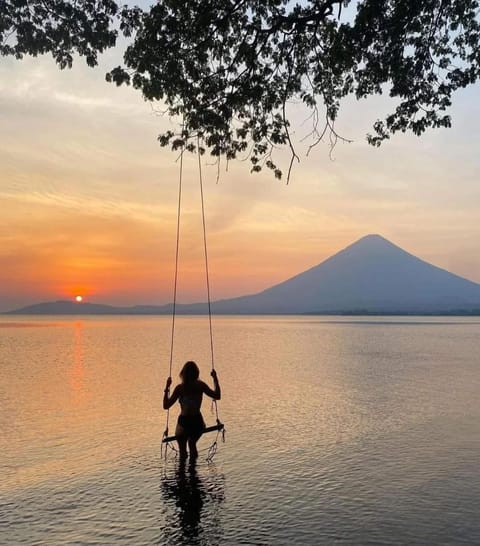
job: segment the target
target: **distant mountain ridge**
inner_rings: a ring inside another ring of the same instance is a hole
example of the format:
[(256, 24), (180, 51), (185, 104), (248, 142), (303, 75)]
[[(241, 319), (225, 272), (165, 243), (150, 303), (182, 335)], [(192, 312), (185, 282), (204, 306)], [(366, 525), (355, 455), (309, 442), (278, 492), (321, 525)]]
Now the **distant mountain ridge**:
[(10, 311), (4, 314), (24, 314), (33, 315), (37, 314), (66, 315), (142, 315), (168, 314), (172, 312), (172, 304), (162, 306), (148, 305), (141, 305), (121, 307), (104, 304), (98, 304), (86, 302), (79, 303), (66, 300), (59, 300), (54, 302), (44, 302), (24, 307)]
[[(219, 300), (212, 303), (213, 312), (219, 314), (373, 314), (416, 314), (469, 313), (480, 314), (480, 285), (428, 263), (407, 252), (379, 235), (367, 235), (319, 264), (297, 275), (259, 293), (235, 298)], [(154, 306), (116, 307), (106, 305), (60, 301), (34, 305), (9, 312), (15, 314), (167, 314), (172, 313), (172, 305)], [(177, 312), (185, 314), (202, 314), (208, 310), (205, 303), (177, 305)]]

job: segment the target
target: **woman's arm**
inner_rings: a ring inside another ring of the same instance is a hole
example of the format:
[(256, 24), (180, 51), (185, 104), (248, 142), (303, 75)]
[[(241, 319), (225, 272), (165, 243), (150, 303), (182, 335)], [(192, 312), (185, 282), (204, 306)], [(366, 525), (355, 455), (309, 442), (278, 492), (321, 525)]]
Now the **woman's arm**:
[(214, 388), (213, 390), (206, 384), (202, 382), (203, 384), (203, 392), (209, 396), (210, 397), (216, 400), (220, 400), (221, 398), (221, 390), (216, 372), (215, 370), (211, 370), (211, 375), (213, 379), (214, 384)]
[(167, 380), (166, 386), (164, 391), (163, 404), (163, 409), (166, 410), (168, 409), (178, 400), (179, 396), (179, 386), (177, 385), (174, 390), (171, 396), (169, 396), (169, 391), (172, 380), (170, 376)]

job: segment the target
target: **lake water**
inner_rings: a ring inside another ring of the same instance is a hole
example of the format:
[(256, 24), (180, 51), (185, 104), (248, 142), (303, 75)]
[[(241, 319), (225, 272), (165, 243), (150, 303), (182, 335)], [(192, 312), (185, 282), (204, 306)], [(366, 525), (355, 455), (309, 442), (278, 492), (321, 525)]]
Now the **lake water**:
[[(213, 464), (205, 462), (206, 450), (216, 433), (202, 437), (200, 459), (195, 468), (182, 468), (171, 453), (165, 462), (159, 451), (166, 418), (160, 403), (168, 371), (171, 323), (169, 317), (5, 317), (0, 317), (0, 544), (214, 545), (419, 544), (480, 544), (480, 320), (461, 318), (214, 317), (215, 361), (224, 394), (218, 409), (227, 429), (226, 444), (220, 443)], [(174, 380), (184, 360), (195, 359), (201, 367), (203, 378), (211, 381), (207, 317), (179, 317), (174, 356)], [(207, 424), (215, 422), (207, 399), (202, 407)], [(175, 425), (176, 408), (170, 419)]]

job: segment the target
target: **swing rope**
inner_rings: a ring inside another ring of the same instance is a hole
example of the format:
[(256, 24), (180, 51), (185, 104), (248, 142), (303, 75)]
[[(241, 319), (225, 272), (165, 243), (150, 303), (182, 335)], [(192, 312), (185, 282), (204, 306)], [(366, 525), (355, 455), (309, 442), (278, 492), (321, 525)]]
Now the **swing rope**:
[[(210, 292), (209, 269), (207, 246), (206, 223), (204, 201), (203, 180), (201, 160), (200, 149), (200, 141), (197, 135), (197, 151), (198, 165), (201, 206), (204, 244), (205, 272), (208, 307), (210, 341), (211, 363), (211, 371), (215, 373), (213, 333), (212, 322), (211, 301)], [(212, 402), (212, 406), (215, 411), (216, 422), (218, 427), (216, 436), (208, 450), (207, 458), (207, 462), (211, 462), (216, 454), (219, 434), (222, 433), (222, 440), (225, 441), (225, 430), (219, 418), (217, 400), (213, 399)]]
[[(180, 156), (179, 183), (177, 215), (176, 238), (175, 266), (173, 300), (171, 336), (170, 353), (169, 366), (169, 376), (171, 379), (172, 373), (174, 345), (175, 331), (176, 308), (177, 296), (178, 274), (179, 252), (180, 230), (181, 207), (183, 174), (183, 159), (184, 149), (183, 147)], [(164, 439), (168, 437), (169, 429), (169, 425), (170, 409), (167, 409), (166, 426), (163, 436)]]
[[(197, 149), (201, 206), (204, 249), (206, 288), (207, 292), (209, 327), (211, 363), (211, 371), (215, 372), (213, 332), (210, 287), (206, 227), (206, 219), (204, 202), (203, 179), (200, 152), (200, 144), (199, 137), (197, 137)], [(169, 371), (169, 378), (172, 374), (175, 330), (176, 307), (177, 297), (180, 231), (181, 206), (183, 173), (183, 161), (184, 147), (180, 155), (179, 182), (176, 240), (175, 267), (172, 319)], [(218, 411), (217, 401), (213, 399), (212, 406), (214, 409), (216, 421), (216, 426), (209, 427), (204, 431), (216, 430), (217, 434), (215, 440), (208, 449), (207, 461), (211, 462), (217, 450), (218, 438), (221, 431), (222, 435), (222, 440), (225, 441), (225, 429), (219, 418)], [(175, 437), (169, 437), (169, 422), (170, 410), (167, 409), (166, 427), (163, 435), (162, 448), (164, 442), (168, 446), (170, 441)], [(174, 447), (170, 445), (171, 449), (176, 452), (177, 451)], [(165, 459), (167, 456), (167, 449), (165, 449)]]
[[(197, 153), (198, 161), (199, 179), (201, 203), (204, 249), (205, 272), (207, 295), (209, 324), (210, 342), (211, 362), (211, 370), (215, 372), (214, 359), (214, 351), (213, 334), (212, 323), (211, 300), (210, 293), (209, 270), (208, 260), (206, 228), (205, 211), (204, 202), (203, 181), (201, 160), (200, 151), (199, 152), (200, 146), (199, 138), (197, 135)], [(215, 413), (217, 424), (220, 424), (218, 414), (217, 401), (213, 399), (213, 404), (215, 409)]]

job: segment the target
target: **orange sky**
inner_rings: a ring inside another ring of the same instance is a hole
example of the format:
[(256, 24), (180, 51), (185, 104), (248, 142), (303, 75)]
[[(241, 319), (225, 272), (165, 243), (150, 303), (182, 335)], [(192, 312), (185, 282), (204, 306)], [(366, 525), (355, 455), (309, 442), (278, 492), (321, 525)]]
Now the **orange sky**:
[[(48, 58), (28, 59), (21, 62), (3, 58), (0, 63), (0, 203), (0, 311), (27, 304), (84, 295), (88, 301), (116, 304), (167, 303), (172, 296), (178, 171), (175, 155), (159, 148), (155, 137), (169, 121), (155, 114), (134, 90), (115, 87), (104, 82), (104, 70), (115, 63), (111, 53), (97, 71), (86, 68), (80, 61), (71, 71), (59, 71)], [(217, 298), (256, 292), (309, 268), (367, 233), (379, 233), (419, 257), (480, 283), (480, 196), (477, 128), (480, 109), (477, 86), (460, 94), (454, 108), (454, 129), (427, 133), (422, 139), (400, 135), (376, 150), (365, 143), (364, 135), (385, 106), (381, 101), (345, 104), (337, 128), (355, 142), (337, 146), (331, 161), (327, 144), (322, 144), (296, 167), (289, 186), (273, 179), (269, 172), (250, 176), (247, 163), (232, 163), (216, 185), (216, 168), (204, 165), (212, 297)], [(180, 301), (205, 300), (198, 174), (194, 156), (185, 160), (179, 289)], [(297, 121), (297, 141), (302, 135), (300, 112), (292, 111)]]

